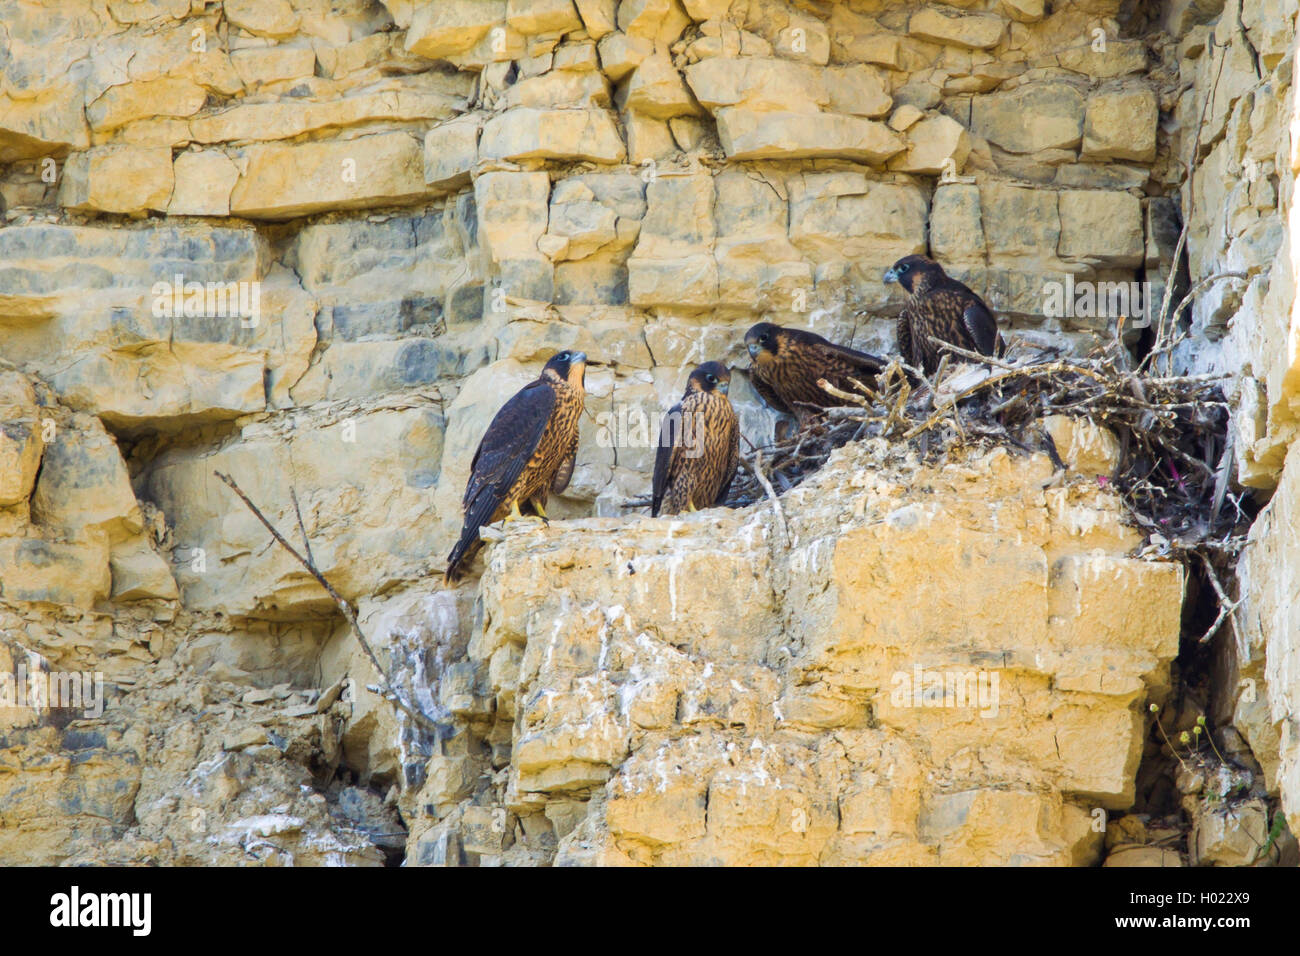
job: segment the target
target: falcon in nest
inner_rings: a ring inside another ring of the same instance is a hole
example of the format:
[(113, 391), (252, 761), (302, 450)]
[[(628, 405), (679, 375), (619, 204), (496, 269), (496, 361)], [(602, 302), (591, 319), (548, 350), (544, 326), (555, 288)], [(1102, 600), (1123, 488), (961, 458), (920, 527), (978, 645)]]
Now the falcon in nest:
[(909, 295), (897, 321), (898, 348), (904, 362), (931, 375), (938, 369), (941, 348), (929, 340), (931, 336), (966, 350), (990, 356), (1003, 354), (1005, 345), (998, 331), (996, 318), (981, 298), (964, 284), (948, 276), (937, 262), (922, 255), (910, 255), (899, 260), (883, 274), (885, 283), (898, 282)]
[(755, 390), (768, 406), (796, 416), (801, 427), (817, 412), (808, 405), (824, 408), (843, 404), (818, 385), (819, 378), (842, 390), (852, 390), (851, 378), (873, 388), (876, 374), (884, 368), (884, 361), (872, 355), (834, 344), (812, 332), (781, 327), (770, 323), (758, 323), (748, 330), (744, 339), (752, 361), (750, 377)]
[(728, 397), (730, 371), (721, 363), (710, 361), (699, 366), (690, 374), (682, 400), (669, 411), (663, 420), (653, 474), (651, 515), (676, 514), (715, 506), (723, 503), (737, 468), (739, 457), (739, 427), (737, 417)]
[(528, 504), (536, 516), (546, 519), (544, 508), (549, 492), (561, 493), (568, 484), (574, 469), (579, 433), (579, 420), (584, 407), (586, 354), (566, 350), (550, 358), (539, 377), (525, 386), (506, 402), (489, 425), (474, 456), (463, 502), (465, 517), (460, 539), (449, 556), (444, 580), (449, 584), (457, 580), (462, 566), (479, 548), (479, 528), (499, 520), (522, 518), (521, 505)]

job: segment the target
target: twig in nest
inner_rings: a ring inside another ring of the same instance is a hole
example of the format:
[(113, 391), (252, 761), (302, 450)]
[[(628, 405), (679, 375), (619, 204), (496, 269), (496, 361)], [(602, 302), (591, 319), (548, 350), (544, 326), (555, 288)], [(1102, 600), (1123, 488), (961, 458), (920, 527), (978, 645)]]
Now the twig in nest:
[(923, 386), (914, 393), (924, 399), (928, 395), (932, 406), (937, 392), (936, 384), (938, 379), (933, 382), (926, 376), (923, 370), (906, 363), (899, 362), (901, 370), (914, 377)]
[[(1213, 548), (1242, 521), (1249, 521), (1230, 489), (1231, 475), (1223, 470), (1225, 407), (1217, 375), (1157, 377), (1129, 367), (1126, 351), (1106, 345), (1100, 354), (1074, 358), (1046, 354), (995, 361), (959, 348), (950, 350), (984, 366), (968, 387), (948, 374), (942, 409), (936, 407), (935, 386), (919, 374), (895, 360), (877, 375), (874, 401), (866, 402), (847, 385), (827, 391), (844, 405), (826, 410), (793, 436), (762, 447), (763, 477), (779, 492), (795, 486), (822, 467), (836, 447), (870, 436), (915, 442), (924, 457), (935, 439), (943, 449), (953, 441), (987, 440), (1029, 451), (1051, 451), (1037, 424), (1045, 415), (1066, 414), (1112, 430), (1119, 440), (1119, 464), (1108, 481), (1139, 528), (1168, 540), (1185, 561), (1196, 548)], [(749, 465), (733, 483), (727, 504), (738, 508), (761, 502), (767, 492)]]
[[(932, 407), (939, 408), (938, 384), (944, 381), (947, 370), (951, 360), (951, 355), (945, 352), (941, 357), (939, 364), (934, 374), (933, 384), (918, 371), (928, 388)], [(951, 404), (952, 424), (960, 440), (964, 442), (966, 438), (966, 431), (962, 423), (961, 413), (958, 403), (954, 402)]]
[(324, 589), (339, 608), (369, 660), (381, 679), (386, 692), (382, 694), (398, 709), (427, 729), (438, 733), (438, 726), (436, 722), (410, 705), (400, 696), (388, 674), (380, 664), (377, 657), (359, 625), (354, 611), (310, 560), (294, 549), (229, 475), (214, 471), (215, 475), (231, 489), (270, 533), (278, 544), (294, 557)]
[(1180, 376), (1150, 377), (1146, 380), (1155, 386), (1173, 386), (1206, 383), (1222, 381), (1231, 377), (1231, 373), (1227, 372), (1219, 372)]
[(1014, 373), (1027, 374), (1039, 374), (1051, 372), (1070, 372), (1088, 377), (1105, 385), (1105, 378), (1095, 369), (1061, 360), (1054, 360), (1050, 362), (1021, 365), (995, 360), (991, 357), (967, 350), (945, 343), (940, 343), (951, 352), (978, 363), (996, 366), (1011, 374), (996, 375), (980, 383), (979, 388), (993, 380), (1002, 380), (1012, 377)]
[(848, 381), (851, 385), (865, 395), (874, 402), (878, 400), (878, 395), (875, 390), (867, 386), (856, 378), (849, 376)]
[(861, 422), (878, 421), (884, 421), (883, 417), (864, 414), (864, 408), (856, 406), (839, 406), (827, 408), (823, 410), (825, 418), (830, 422), (849, 420)]
[(784, 542), (788, 545), (790, 538), (787, 523), (778, 497), (770, 481), (763, 472), (762, 465), (762, 451), (755, 450), (753, 462), (745, 462), (748, 466), (772, 502), (773, 508)]
[(887, 381), (893, 379), (899, 381), (898, 389), (893, 406), (889, 408), (887, 416), (882, 431), (887, 434), (907, 425), (906, 406), (912, 392), (912, 387), (906, 376), (902, 373), (901, 365), (892, 362), (886, 370)]
[[(930, 342), (951, 354), (976, 362), (1007, 370), (1013, 370), (1023, 367), (1002, 359), (958, 347), (935, 336), (929, 336)], [(936, 375), (936, 382), (940, 377)]]
[(868, 399), (862, 395), (856, 395), (838, 388), (832, 385), (824, 379), (819, 379), (817, 385), (834, 397), (845, 400), (862, 407), (869, 407), (871, 403)]
[(934, 381), (935, 385), (942, 383), (945, 379), (947, 370), (951, 360), (951, 355), (946, 352), (941, 356), (939, 364), (934, 375)]

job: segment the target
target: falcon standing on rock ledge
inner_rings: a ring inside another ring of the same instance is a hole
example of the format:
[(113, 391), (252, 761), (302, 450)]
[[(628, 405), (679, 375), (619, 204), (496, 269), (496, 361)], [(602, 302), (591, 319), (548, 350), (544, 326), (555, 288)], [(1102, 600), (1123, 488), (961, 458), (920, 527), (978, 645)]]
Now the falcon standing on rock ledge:
[(580, 417), (584, 407), (586, 354), (582, 352), (563, 351), (550, 358), (539, 377), (519, 390), (498, 412), (486, 430), (473, 459), (463, 503), (465, 517), (461, 537), (450, 554), (444, 580), (449, 585), (458, 579), (463, 562), (472, 558), (480, 546), (479, 528), (500, 520), (522, 519), (521, 505), (527, 503), (539, 519), (546, 520), (544, 508), (549, 492), (560, 493), (567, 487), (575, 466)]
[(825, 379), (831, 385), (844, 390), (852, 389), (850, 377), (874, 388), (875, 377), (885, 366), (884, 361), (872, 355), (834, 344), (819, 335), (804, 330), (785, 328), (769, 323), (760, 323), (751, 327), (745, 335), (745, 342), (752, 361), (750, 376), (754, 389), (768, 406), (797, 417), (801, 429), (817, 412), (807, 407), (825, 408), (843, 404), (818, 385), (818, 379)]
[(1004, 354), (1005, 345), (998, 331), (996, 318), (981, 298), (964, 284), (948, 276), (937, 262), (922, 255), (910, 255), (897, 261), (883, 276), (885, 283), (898, 282), (909, 296), (897, 320), (898, 350), (906, 363), (931, 376), (938, 367), (942, 348), (930, 340), (932, 336), (957, 347), (989, 356)]
[(739, 459), (739, 428), (737, 416), (728, 397), (730, 371), (721, 363), (710, 361), (699, 366), (690, 375), (684, 397), (665, 416), (661, 430), (653, 474), (651, 516), (697, 510), (722, 504), (736, 472)]

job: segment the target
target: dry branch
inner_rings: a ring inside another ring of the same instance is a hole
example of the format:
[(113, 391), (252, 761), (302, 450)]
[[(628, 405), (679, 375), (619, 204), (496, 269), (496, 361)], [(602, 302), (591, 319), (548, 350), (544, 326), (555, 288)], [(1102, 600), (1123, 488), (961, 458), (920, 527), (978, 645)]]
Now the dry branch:
[[(1172, 321), (1169, 311), (1178, 271), (1187, 241), (1192, 217), (1186, 215), (1171, 260), (1161, 305), (1155, 337), (1155, 349), (1145, 357), (1143, 364), (1156, 371), (1156, 357), (1167, 349), (1166, 337), (1171, 335), (1176, 323)], [(1226, 59), (1225, 55), (1219, 57), (1218, 69), (1203, 102), (1197, 126), (1185, 179), (1189, 208), (1193, 197), (1191, 195), (1194, 183), (1193, 174), (1199, 151), (1202, 131), (1205, 127), (1205, 120), (1209, 106), (1215, 95)], [(1216, 43), (1213, 34), (1207, 37), (1208, 55), (1213, 59)]]
[(784, 541), (788, 546), (790, 541), (789, 530), (779, 498), (770, 481), (763, 472), (761, 450), (756, 450), (752, 462), (742, 459), (745, 464), (761, 485), (772, 503), (774, 513)]
[[(410, 705), (401, 697), (385, 669), (381, 666), (375, 653), (360, 627), (354, 609), (337, 591), (317, 568), (313, 561), (296, 550), (271, 523), (228, 474), (213, 471), (215, 475), (231, 489), (269, 532), (278, 544), (294, 557), (323, 588), (338, 607), (383, 683), (380, 695), (390, 701), (396, 708), (427, 729), (438, 732), (437, 722)], [(308, 541), (295, 494), (293, 494), (294, 506), (307, 551), (310, 555), (310, 545)]]
[(1219, 609), (1215, 619), (1197, 642), (1203, 645), (1211, 640), (1225, 620), (1230, 622), (1236, 635), (1241, 639), (1235, 613), (1241, 601), (1231, 601), (1217, 575), (1211, 559), (1202, 551), (1196, 551), (1204, 566), (1207, 578), (1216, 594)]

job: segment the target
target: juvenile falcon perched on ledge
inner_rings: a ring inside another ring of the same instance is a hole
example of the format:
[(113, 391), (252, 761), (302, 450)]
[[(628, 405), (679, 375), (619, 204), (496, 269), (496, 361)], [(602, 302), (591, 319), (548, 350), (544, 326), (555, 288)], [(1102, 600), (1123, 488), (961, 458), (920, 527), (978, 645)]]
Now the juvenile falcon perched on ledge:
[(739, 427), (737, 417), (728, 397), (730, 371), (721, 363), (710, 361), (699, 366), (690, 374), (682, 400), (670, 410), (663, 420), (653, 473), (651, 515), (676, 514), (722, 504), (735, 474), (739, 458)]
[(981, 298), (964, 284), (948, 276), (937, 262), (922, 255), (910, 255), (899, 260), (883, 274), (885, 283), (898, 282), (909, 296), (897, 320), (898, 348), (904, 362), (930, 375), (937, 370), (941, 355), (940, 347), (929, 340), (932, 336), (958, 347), (985, 355), (1001, 355), (1006, 347), (998, 331), (996, 318)]
[(579, 433), (579, 420), (584, 406), (586, 354), (581, 352), (562, 351), (549, 359), (539, 377), (519, 390), (496, 414), (483, 436), (471, 464), (471, 471), (463, 502), (465, 517), (461, 536), (449, 557), (444, 581), (450, 585), (459, 577), (461, 565), (475, 554), (480, 546), (479, 529), (498, 520), (523, 518), (519, 506), (529, 504), (537, 516), (546, 519), (544, 508), (549, 492), (561, 493), (568, 484), (574, 470)]
[(785, 328), (769, 323), (759, 323), (747, 330), (745, 340), (752, 362), (749, 374), (755, 390), (766, 404), (778, 411), (796, 415), (801, 429), (816, 412), (798, 403), (824, 408), (844, 404), (817, 385), (819, 378), (838, 388), (852, 391), (851, 377), (870, 387), (874, 387), (875, 377), (884, 367), (884, 361), (875, 356), (834, 344), (814, 333), (802, 330)]

